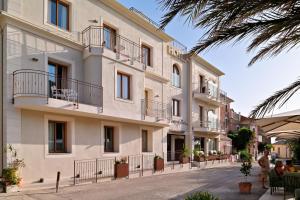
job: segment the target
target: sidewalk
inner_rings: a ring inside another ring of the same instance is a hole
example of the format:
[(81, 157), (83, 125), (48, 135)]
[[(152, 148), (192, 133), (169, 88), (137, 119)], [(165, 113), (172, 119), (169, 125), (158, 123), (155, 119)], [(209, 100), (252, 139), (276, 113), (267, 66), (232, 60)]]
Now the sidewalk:
[(130, 179), (124, 179), (93, 184), (80, 185), (72, 187), (65, 187), (60, 189), (58, 193), (53, 189), (34, 191), (24, 191), (19, 193), (5, 194), (0, 194), (0, 200), (39, 200), (43, 199), (64, 200), (70, 199), (75, 200), (80, 200), (84, 199), (91, 200), (97, 200), (101, 199), (110, 200), (130, 200), (134, 199), (151, 200), (181, 200), (192, 193), (200, 191), (207, 191), (213, 194), (223, 200), (257, 200), (264, 194), (265, 190), (262, 189), (258, 178), (259, 169), (256, 164), (253, 168), (253, 175), (248, 179), (253, 183), (252, 194), (240, 194), (239, 192), (238, 183), (244, 179), (239, 170), (240, 168), (240, 163), (237, 164), (219, 167), (187, 171), (178, 173), (166, 174)]
[[(174, 170), (172, 165), (169, 165), (165, 166), (165, 170), (162, 172), (158, 172), (152, 173), (151, 171), (145, 172), (144, 173), (142, 177), (157, 176), (167, 174), (171, 174), (183, 172), (184, 172), (207, 169), (224, 167), (229, 166), (235, 166), (238, 164), (236, 163), (232, 163), (228, 161), (208, 161), (207, 163), (203, 162), (201, 162), (200, 166), (198, 165), (191, 165), (193, 166), (191, 169), (189, 164), (186, 164), (182, 166), (178, 165), (178, 164), (174, 166)], [(47, 182), (43, 183), (38, 183), (24, 184), (24, 186), (19, 190), (22, 191), (32, 191), (36, 190), (53, 189), (55, 188), (56, 184), (55, 182)], [(60, 184), (60, 188), (74, 186), (74, 182), (72, 178), (68, 179), (61, 180)], [(105, 178), (99, 180), (100, 184), (102, 182), (112, 182), (116, 181), (112, 178)], [(130, 174), (129, 179), (132, 179), (141, 178), (138, 173), (133, 173), (135, 174)], [(77, 185), (82, 185), (91, 184), (93, 183), (88, 181)]]
[[(284, 189), (280, 189), (280, 190), (276, 192), (271, 195), (270, 193), (270, 189), (269, 188), (267, 192), (266, 190), (266, 193), (258, 200), (283, 200), (284, 195), (283, 190)], [(294, 198), (288, 198), (285, 200), (294, 200)]]

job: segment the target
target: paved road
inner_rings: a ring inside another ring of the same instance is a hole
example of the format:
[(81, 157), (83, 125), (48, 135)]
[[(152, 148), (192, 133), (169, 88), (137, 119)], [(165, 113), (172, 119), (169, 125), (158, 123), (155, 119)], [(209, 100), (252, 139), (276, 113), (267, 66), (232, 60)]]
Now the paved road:
[(53, 190), (47, 190), (37, 191), (30, 193), (24, 193), (14, 194), (5, 197), (0, 195), (0, 199), (11, 200), (42, 200), (46, 199), (53, 200), (110, 200), (151, 200), (169, 199), (173, 200), (182, 199), (188, 194), (197, 191), (207, 191), (211, 192), (217, 196), (222, 200), (258, 200), (261, 195), (265, 192), (260, 186), (258, 182), (258, 167), (254, 167), (253, 174), (249, 179), (253, 184), (252, 194), (248, 195), (241, 195), (238, 191), (238, 184), (242, 179), (238, 166), (232, 166), (219, 168), (208, 169), (164, 175), (154, 176), (127, 180), (127, 179), (95, 184), (84, 185), (73, 187), (62, 188), (57, 195)]

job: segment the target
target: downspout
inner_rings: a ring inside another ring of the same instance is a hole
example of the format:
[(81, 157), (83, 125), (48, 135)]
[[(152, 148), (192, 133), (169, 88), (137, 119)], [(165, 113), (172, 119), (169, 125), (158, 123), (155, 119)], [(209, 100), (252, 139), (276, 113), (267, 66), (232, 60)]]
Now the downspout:
[[(1, 152), (2, 156), (1, 163), (2, 170), (3, 169), (4, 165), (4, 156), (3, 152), (4, 144), (4, 130), (3, 126), (4, 116), (3, 112), (4, 106), (3, 97), (4, 91), (3, 93), (4, 73), (4, 29), (1, 25), (0, 29), (1, 39), (1, 73), (2, 73), (1, 78), (2, 78), (1, 83), (1, 92), (0, 97), (2, 98), (1, 103), (1, 123), (1, 141), (2, 145)], [(0, 174), (2, 174), (2, 172), (1, 170)], [(0, 14), (1, 16), (1, 11)]]

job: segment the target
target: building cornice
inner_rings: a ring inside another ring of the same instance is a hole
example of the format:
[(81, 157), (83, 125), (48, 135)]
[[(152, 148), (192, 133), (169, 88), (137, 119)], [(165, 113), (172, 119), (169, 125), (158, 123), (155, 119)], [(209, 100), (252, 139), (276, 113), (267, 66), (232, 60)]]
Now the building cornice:
[(211, 64), (207, 61), (198, 55), (193, 55), (192, 54), (191, 59), (196, 61), (198, 63), (202, 65), (212, 72), (219, 76), (221, 76), (225, 75), (225, 73), (218, 69), (218, 68)]
[(163, 31), (160, 30), (156, 27), (144, 20), (143, 18), (131, 11), (127, 8), (119, 3), (115, 0), (101, 0), (102, 3), (130, 20), (148, 31), (161, 39), (165, 42), (169, 42), (174, 40), (174, 39)]
[(83, 50), (83, 46), (80, 42), (73, 39), (62, 34), (58, 34), (58, 31), (55, 29), (47, 28), (40, 26), (37, 25), (28, 21), (15, 16), (8, 13), (4, 11), (0, 11), (0, 20), (2, 24), (8, 24), (19, 28), (25, 31), (30, 32), (44, 38), (46, 37), (46, 38), (55, 42), (60, 43), (74, 49), (79, 50)]

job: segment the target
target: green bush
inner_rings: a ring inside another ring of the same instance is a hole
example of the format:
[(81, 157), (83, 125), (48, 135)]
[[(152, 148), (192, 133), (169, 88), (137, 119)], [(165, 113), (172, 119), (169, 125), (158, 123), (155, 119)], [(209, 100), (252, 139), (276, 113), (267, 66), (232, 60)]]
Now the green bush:
[(185, 200), (220, 200), (216, 197), (215, 197), (211, 194), (207, 192), (197, 192), (193, 194), (188, 196), (188, 197), (185, 198)]
[(251, 154), (249, 154), (247, 150), (244, 150), (240, 151), (240, 159), (243, 161), (249, 161), (253, 158), (251, 158)]
[(4, 179), (4, 181), (9, 183), (11, 185), (16, 185), (20, 182), (21, 178), (19, 177), (17, 173), (17, 169), (13, 168), (6, 168), (2, 170), (2, 175)]

